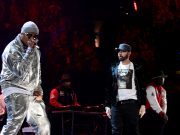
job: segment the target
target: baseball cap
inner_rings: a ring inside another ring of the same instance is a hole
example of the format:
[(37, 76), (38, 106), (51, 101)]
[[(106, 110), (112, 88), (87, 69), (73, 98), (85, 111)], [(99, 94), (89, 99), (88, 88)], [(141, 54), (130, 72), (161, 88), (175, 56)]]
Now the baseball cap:
[(131, 47), (130, 45), (125, 43), (120, 43), (122, 44), (119, 44), (118, 48), (115, 48), (116, 51), (126, 51), (130, 52), (132, 48)]

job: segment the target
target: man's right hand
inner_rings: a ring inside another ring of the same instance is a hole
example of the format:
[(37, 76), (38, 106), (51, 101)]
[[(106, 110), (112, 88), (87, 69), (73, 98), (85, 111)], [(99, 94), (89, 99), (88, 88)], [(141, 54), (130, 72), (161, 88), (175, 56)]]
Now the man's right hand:
[(167, 122), (168, 121), (168, 117), (165, 112), (162, 111), (158, 114), (162, 117), (160, 118), (164, 118), (162, 119)]
[(111, 119), (111, 109), (109, 107), (105, 107), (106, 115), (109, 116), (107, 117)]

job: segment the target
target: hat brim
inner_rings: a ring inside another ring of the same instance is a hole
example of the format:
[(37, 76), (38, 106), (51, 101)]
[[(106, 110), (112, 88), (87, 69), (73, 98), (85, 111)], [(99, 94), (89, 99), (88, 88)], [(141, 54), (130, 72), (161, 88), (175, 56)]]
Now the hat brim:
[(125, 52), (130, 50), (118, 49), (120, 48), (115, 48), (115, 51), (124, 51)]
[(160, 77), (164, 78), (167, 78), (169, 76), (165, 75), (161, 75), (159, 76), (154, 77), (151, 79), (162, 78)]

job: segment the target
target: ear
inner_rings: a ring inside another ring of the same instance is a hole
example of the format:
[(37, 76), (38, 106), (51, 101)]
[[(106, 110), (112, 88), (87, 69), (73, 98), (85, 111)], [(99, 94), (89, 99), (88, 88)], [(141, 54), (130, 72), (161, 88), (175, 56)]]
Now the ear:
[(24, 36), (24, 33), (22, 33), (18, 34), (20, 35), (20, 39), (22, 40)]
[(128, 52), (128, 56), (132, 55), (131, 54), (131, 52)]
[(25, 44), (27, 44), (28, 39), (25, 35), (24, 33), (20, 33), (20, 37), (21, 41)]

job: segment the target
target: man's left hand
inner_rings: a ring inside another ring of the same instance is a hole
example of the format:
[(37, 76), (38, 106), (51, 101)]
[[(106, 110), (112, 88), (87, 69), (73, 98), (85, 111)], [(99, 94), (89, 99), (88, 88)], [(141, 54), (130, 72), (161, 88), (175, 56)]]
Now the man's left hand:
[(35, 99), (37, 102), (41, 102), (43, 99), (43, 97), (41, 96), (36, 96)]
[(145, 105), (141, 105), (139, 112), (140, 118), (142, 118), (146, 112), (146, 110)]

